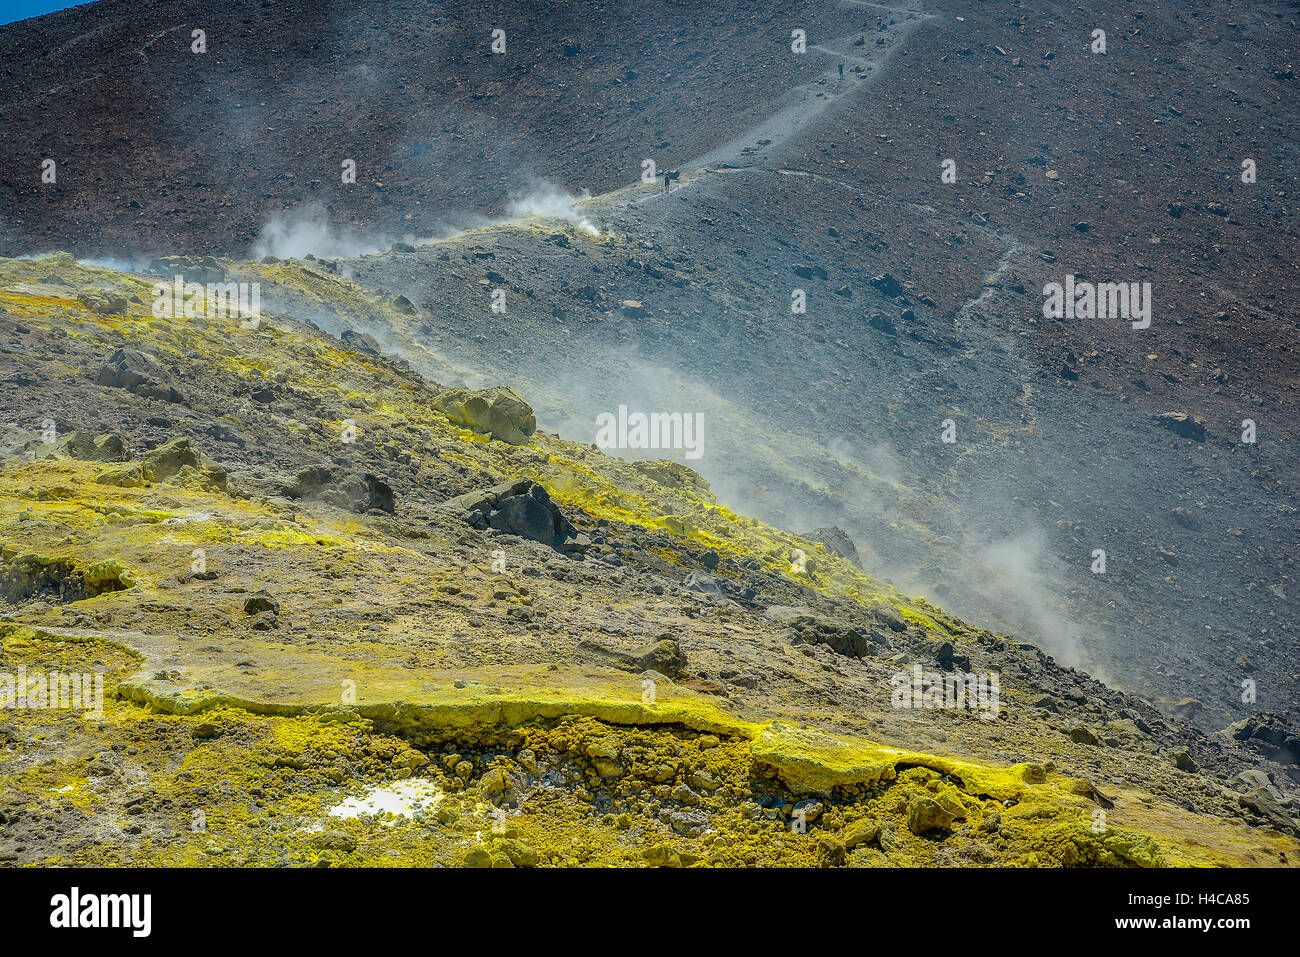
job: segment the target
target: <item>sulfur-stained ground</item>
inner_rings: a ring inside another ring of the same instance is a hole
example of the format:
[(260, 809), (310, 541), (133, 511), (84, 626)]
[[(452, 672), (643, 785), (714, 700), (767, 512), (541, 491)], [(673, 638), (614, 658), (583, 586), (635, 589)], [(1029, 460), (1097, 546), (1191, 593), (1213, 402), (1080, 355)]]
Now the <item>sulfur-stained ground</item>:
[[(629, 463), (540, 431), (517, 447), (453, 424), (433, 406), (442, 389), (360, 341), (343, 342), (298, 321), (267, 315), (256, 329), (229, 318), (160, 319), (150, 313), (150, 281), (57, 257), (0, 262), (0, 337), (5, 459), (0, 477), (0, 674), (103, 674), (103, 712), (21, 706), (0, 709), (0, 857), (9, 864), (388, 865), (1284, 865), (1298, 856), (1286, 774), (1232, 738), (1211, 738), (1052, 660), (1034, 645), (980, 630), (872, 578), (822, 545), (719, 507), (703, 479), (677, 463)], [(445, 500), (517, 477), (541, 483), (588, 543), (575, 551), (467, 525)], [(998, 676), (997, 717), (955, 708), (895, 708), (892, 679), (916, 665), (927, 673)], [(102, 372), (121, 348), (144, 373), (123, 387)], [(396, 306), (355, 285), (350, 293), (376, 310)], [(313, 467), (333, 476), (324, 486), (304, 484)]]

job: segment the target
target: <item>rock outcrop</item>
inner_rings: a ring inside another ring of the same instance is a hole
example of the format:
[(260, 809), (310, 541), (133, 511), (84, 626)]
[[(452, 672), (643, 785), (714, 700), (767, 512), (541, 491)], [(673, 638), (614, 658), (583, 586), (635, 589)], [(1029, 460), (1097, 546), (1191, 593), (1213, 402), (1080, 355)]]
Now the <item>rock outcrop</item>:
[(476, 391), (461, 389), (453, 389), (438, 396), (432, 405), (455, 424), (471, 429), (512, 445), (525, 445), (536, 429), (536, 420), (532, 409), (519, 393), (508, 386)]
[(443, 507), (474, 527), (483, 530), (488, 528), (546, 544), (560, 551), (583, 551), (590, 546), (590, 539), (577, 531), (541, 485), (528, 479), (519, 479), (486, 489), (459, 496), (446, 502)]

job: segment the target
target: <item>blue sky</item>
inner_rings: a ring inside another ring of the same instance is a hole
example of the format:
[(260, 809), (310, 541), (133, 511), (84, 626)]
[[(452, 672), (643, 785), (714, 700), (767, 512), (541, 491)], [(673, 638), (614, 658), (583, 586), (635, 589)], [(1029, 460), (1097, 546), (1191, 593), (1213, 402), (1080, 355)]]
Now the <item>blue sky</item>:
[(74, 0), (74, 2), (55, 0), (0, 0), (0, 24), (8, 23), (41, 15), (58, 10), (78, 5), (87, 0)]

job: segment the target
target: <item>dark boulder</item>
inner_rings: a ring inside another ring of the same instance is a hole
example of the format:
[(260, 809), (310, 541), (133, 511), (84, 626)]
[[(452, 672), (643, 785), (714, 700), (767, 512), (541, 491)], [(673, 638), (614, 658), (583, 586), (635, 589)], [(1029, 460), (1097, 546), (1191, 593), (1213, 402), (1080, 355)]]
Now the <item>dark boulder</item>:
[(319, 465), (306, 468), (298, 472), (293, 485), (285, 491), (288, 498), (322, 502), (360, 514), (375, 510), (393, 514), (395, 506), (395, 497), (392, 489), (381, 477), (368, 473), (355, 473), (334, 466)]
[(1198, 442), (1204, 442), (1206, 438), (1206, 425), (1203, 419), (1184, 412), (1167, 412), (1155, 416), (1156, 423), (1180, 436)]
[(528, 479), (517, 479), (488, 489), (472, 492), (449, 500), (443, 507), (477, 529), (484, 530), (490, 529), (543, 543), (561, 551), (584, 551), (592, 544), (587, 536), (578, 532), (540, 484)]
[(765, 619), (789, 626), (783, 636), (792, 644), (824, 644), (843, 656), (860, 658), (870, 656), (874, 646), (885, 650), (891, 647), (889, 640), (881, 631), (854, 625), (848, 622), (813, 613), (805, 606), (769, 606), (764, 613)]
[(714, 576), (695, 570), (688, 575), (683, 586), (688, 590), (698, 592), (719, 599), (726, 597), (718, 581)]
[(1285, 764), (1300, 764), (1300, 734), (1290, 721), (1289, 711), (1275, 711), (1254, 714), (1229, 726), (1225, 732), (1232, 738), (1255, 748), (1272, 760)]
[(904, 288), (898, 280), (889, 273), (884, 273), (883, 275), (877, 276), (870, 281), (872, 286), (876, 288), (882, 295), (892, 298), (902, 298), (904, 293)]
[(861, 561), (855, 544), (845, 531), (835, 526), (831, 526), (814, 530), (802, 536), (809, 540), (823, 544), (829, 552), (850, 562), (856, 567), (861, 568)]
[(168, 383), (166, 375), (156, 363), (144, 354), (133, 348), (125, 347), (117, 350), (102, 364), (96, 379), (98, 385), (122, 389), (145, 398), (151, 398), (173, 403), (183, 403), (184, 396)]

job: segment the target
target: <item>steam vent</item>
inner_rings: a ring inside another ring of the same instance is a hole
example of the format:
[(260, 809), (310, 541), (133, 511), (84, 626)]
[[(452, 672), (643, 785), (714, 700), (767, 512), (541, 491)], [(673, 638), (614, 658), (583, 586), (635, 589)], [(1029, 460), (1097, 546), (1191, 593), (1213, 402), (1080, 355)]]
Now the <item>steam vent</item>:
[[(1251, 4), (656, 0), (380, 0), (368, 5), (276, 0), (98, 0), (80, 5), (18, 1), (0, 17), (0, 401), (0, 896), (20, 923), (137, 938), (221, 927), (235, 902), (285, 930), (334, 899), (346, 924), (361, 886), (338, 868), (421, 869), (367, 872), (369, 898), (432, 897), (443, 920), (485, 901), (484, 927), (545, 922), (504, 876), (437, 875), (441, 869), (563, 869), (585, 901), (643, 890), (590, 870), (664, 869), (649, 894), (698, 879), (700, 900), (740, 893), (797, 923), (819, 913), (919, 914), (918, 900), (972, 900), (969, 868), (986, 870), (987, 895), (1060, 928), (1248, 929), (1287, 921), (1279, 870), (1300, 863), (1300, 400), (1299, 7), (1287, 0)], [(681, 871), (760, 875), (750, 889)], [(379, 908), (355, 922), (384, 934)]]

